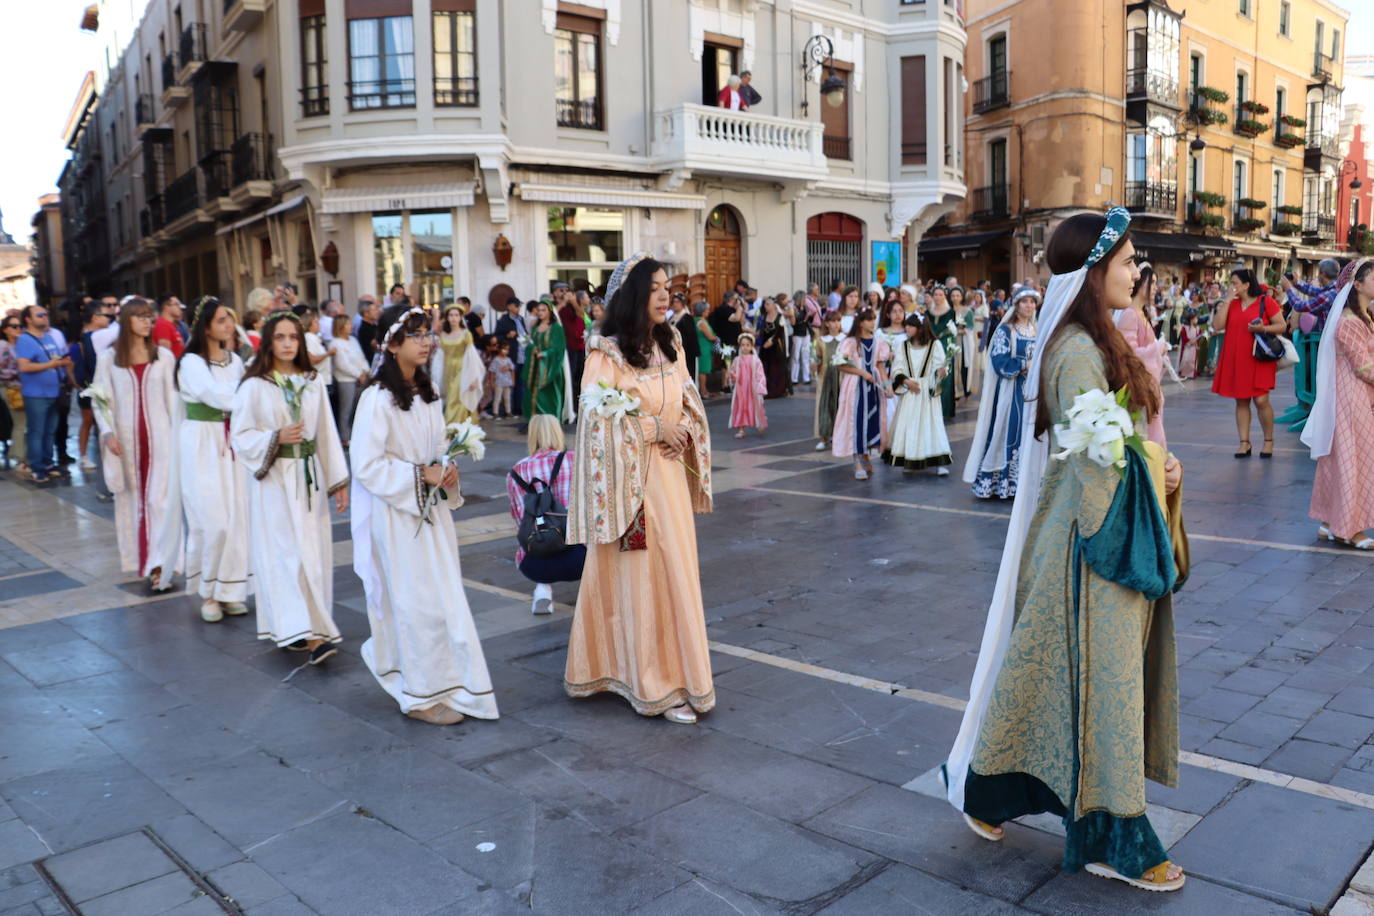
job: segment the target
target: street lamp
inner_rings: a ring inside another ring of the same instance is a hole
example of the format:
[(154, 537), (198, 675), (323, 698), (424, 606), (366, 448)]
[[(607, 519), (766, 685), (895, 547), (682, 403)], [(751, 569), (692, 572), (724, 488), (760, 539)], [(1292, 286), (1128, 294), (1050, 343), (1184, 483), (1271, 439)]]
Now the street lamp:
[(817, 34), (810, 37), (804, 45), (801, 68), (803, 72), (803, 98), (801, 105), (803, 116), (807, 114), (809, 106), (806, 88), (806, 84), (814, 73), (823, 66), (827, 69), (828, 75), (821, 85), (819, 91), (822, 99), (832, 108), (838, 108), (844, 104), (846, 87), (845, 80), (836, 74), (833, 65), (833, 42), (825, 35)]
[(1341, 175), (1350, 174), (1354, 176), (1347, 187), (1352, 191), (1351, 198), (1354, 205), (1351, 210), (1351, 223), (1346, 244), (1350, 250), (1357, 250), (1357, 241), (1359, 234), (1359, 204), (1358, 191), (1364, 186), (1359, 176), (1359, 163), (1347, 159), (1342, 164), (1340, 171)]

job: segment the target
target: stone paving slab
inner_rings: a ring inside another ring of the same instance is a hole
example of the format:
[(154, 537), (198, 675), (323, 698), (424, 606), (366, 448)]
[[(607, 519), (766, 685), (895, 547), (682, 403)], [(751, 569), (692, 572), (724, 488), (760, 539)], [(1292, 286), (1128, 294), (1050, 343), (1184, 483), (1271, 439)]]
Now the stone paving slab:
[[(881, 471), (868, 483), (853, 481), (845, 463), (811, 451), (809, 398), (770, 403), (769, 437), (721, 443), (717, 513), (697, 519), (703, 582), (717, 684), (718, 708), (693, 729), (635, 716), (614, 696), (571, 702), (560, 692), (569, 618), (531, 619), (506, 526), (499, 470), (467, 476), (476, 498), (458, 512), (465, 577), (503, 718), (440, 730), (402, 717), (355, 655), (368, 630), (360, 587), (350, 570), (347, 519), (335, 523), (337, 608), (345, 650), (324, 668), (291, 673), (299, 661), (256, 639), (252, 617), (206, 626), (185, 594), (156, 595), (113, 571), (108, 513), (80, 480), (40, 489), (0, 481), (0, 508), (10, 524), (0, 547), (0, 584), (59, 569), (79, 585), (0, 603), (0, 735), (22, 737), (0, 746), (0, 903), (50, 907), (19, 863), (68, 857), (146, 825), (199, 875), (254, 915), (383, 913), (399, 899), (414, 913), (899, 913), (1280, 912), (1329, 906), (1370, 849), (1372, 810), (1189, 765), (1177, 790), (1149, 786), (1152, 816), (1192, 878), (1181, 895), (1147, 895), (1086, 875), (1061, 874), (1059, 838), (1015, 823), (1002, 845), (976, 839), (942, 800), (901, 789), (942, 761), (956, 728), (981, 633), (1009, 505), (975, 502), (957, 481)], [(1170, 395), (1170, 433), (1187, 465), (1194, 572), (1177, 603), (1184, 748), (1374, 794), (1374, 565), (1316, 542), (1304, 514), (1312, 466), (1295, 449), (1242, 467), (1209, 438), (1230, 424), (1230, 408), (1204, 394)], [(134, 872), (96, 897), (185, 886)], [(515, 437), (498, 430), (486, 465), (498, 470), (520, 456)], [(731, 654), (730, 646), (769, 654), (796, 671)], [(848, 675), (892, 686), (869, 690), (827, 678)], [(173, 910), (193, 914), (217, 903), (200, 896)], [(575, 602), (575, 586), (557, 586), (558, 601)], [(27, 565), (4, 579), (6, 557)]]

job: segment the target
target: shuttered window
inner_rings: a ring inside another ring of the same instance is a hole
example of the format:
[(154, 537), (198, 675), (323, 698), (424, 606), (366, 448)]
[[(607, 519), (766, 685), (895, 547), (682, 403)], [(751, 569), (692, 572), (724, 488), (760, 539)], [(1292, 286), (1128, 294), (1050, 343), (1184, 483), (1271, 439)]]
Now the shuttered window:
[(901, 148), (901, 160), (903, 165), (927, 165), (926, 58), (922, 56), (901, 57), (901, 115), (902, 119)]

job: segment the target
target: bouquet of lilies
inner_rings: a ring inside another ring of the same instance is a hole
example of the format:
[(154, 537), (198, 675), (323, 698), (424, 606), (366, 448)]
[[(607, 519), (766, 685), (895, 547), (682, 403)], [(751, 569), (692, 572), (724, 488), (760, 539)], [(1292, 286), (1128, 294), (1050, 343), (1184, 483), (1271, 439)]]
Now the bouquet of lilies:
[(89, 399), (105, 424), (107, 429), (113, 432), (115, 427), (109, 392), (98, 383), (93, 382), (80, 391), (78, 395)]
[(830, 366), (838, 368), (853, 365), (850, 360), (841, 353), (838, 348), (830, 360)]
[(735, 347), (717, 342), (717, 350), (728, 369), (730, 367), (736, 355), (737, 351)]
[(292, 423), (297, 423), (301, 421), (304, 392), (308, 383), (303, 375), (287, 375), (274, 370), (272, 374), (273, 380), (281, 391), (286, 402)]
[[(640, 416), (640, 400), (619, 389), (604, 382), (598, 382), (596, 387), (584, 391), (580, 398), (581, 409), (584, 418), (589, 416), (607, 419), (617, 419)], [(702, 476), (679, 457), (679, 463), (698, 478)]]
[(1055, 440), (1062, 449), (1051, 456), (1058, 460), (1065, 460), (1074, 454), (1082, 454), (1101, 467), (1114, 467), (1124, 477), (1127, 462), (1125, 452), (1127, 446), (1143, 456), (1144, 445), (1136, 430), (1134, 418), (1127, 408), (1129, 392), (1124, 388), (1114, 393), (1093, 389), (1079, 394), (1065, 413), (1068, 422), (1054, 425)]
[[(458, 457), (463, 456), (471, 457), (475, 461), (481, 461), (485, 455), (485, 432), (481, 427), (468, 421), (448, 424), (445, 429), (447, 444), (441, 455), (431, 462), (431, 466), (447, 467), (455, 464)], [(431, 522), (431, 512), (440, 500), (445, 500), (449, 497), (443, 487), (435, 487), (429, 494), (422, 508), (420, 526), (417, 530), (417, 537), (424, 524)]]

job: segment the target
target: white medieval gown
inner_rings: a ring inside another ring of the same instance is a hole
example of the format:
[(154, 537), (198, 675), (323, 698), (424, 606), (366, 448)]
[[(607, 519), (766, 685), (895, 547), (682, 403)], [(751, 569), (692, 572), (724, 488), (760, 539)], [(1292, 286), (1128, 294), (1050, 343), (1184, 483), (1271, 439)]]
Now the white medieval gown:
[(371, 636), (361, 647), (362, 658), (381, 686), (407, 712), (442, 705), (476, 718), (497, 719), (498, 711), (489, 674), (463, 585), (457, 537), (450, 511), (463, 503), (456, 489), (432, 508), (429, 522), (420, 522), (423, 503), (429, 494), (420, 470), (442, 453), (446, 445), (443, 401), (426, 402), (416, 396), (408, 410), (400, 410), (388, 389), (372, 384), (359, 398), (349, 451), (355, 468), (350, 506), (355, 568), (365, 588)]
[[(947, 365), (944, 349), (937, 339), (928, 346), (915, 346), (905, 339), (893, 347), (893, 358), (890, 373), (898, 403), (895, 420), (889, 431), (889, 445), (882, 458), (888, 463), (911, 471), (951, 464), (951, 447), (945, 430), (938, 372)], [(902, 383), (909, 378), (920, 383), (921, 392), (912, 392)]]
[(317, 453), (311, 458), (288, 458), (280, 456), (279, 430), (291, 424), (290, 412), (280, 388), (271, 381), (256, 377), (245, 380), (236, 392), (231, 417), (231, 445), (248, 474), (249, 556), (255, 587), (258, 637), (285, 646), (302, 639), (342, 640), (332, 615), (333, 579), (333, 551), (328, 496), (349, 484), (349, 472), (322, 379), (312, 374), (304, 390), (301, 416), (305, 441), (314, 440)]
[(179, 565), (181, 550), (181, 509), (177, 475), (175, 417), (183, 410), (173, 386), (175, 361), (169, 351), (158, 351), (158, 357), (147, 363), (140, 377), (135, 367), (116, 367), (114, 347), (99, 355), (94, 379), (109, 395), (111, 415), (108, 419), (100, 409), (95, 411), (103, 448), (105, 434), (113, 432), (123, 454), (117, 458), (107, 449), (103, 457), (103, 477), (114, 498), (116, 533), (122, 571), (148, 576), (154, 569), (161, 569), (161, 580), (166, 583)]
[[(247, 484), (243, 467), (230, 446), (226, 420), (193, 419), (187, 412), (178, 423), (180, 490), (187, 528), (186, 551), (187, 588), (196, 590), (203, 599), (242, 604), (249, 593)], [(245, 371), (241, 358), (231, 352), (222, 363), (210, 363), (200, 355), (188, 353), (183, 356), (176, 376), (182, 402), (222, 411), (226, 419), (232, 410), (235, 394)]]

